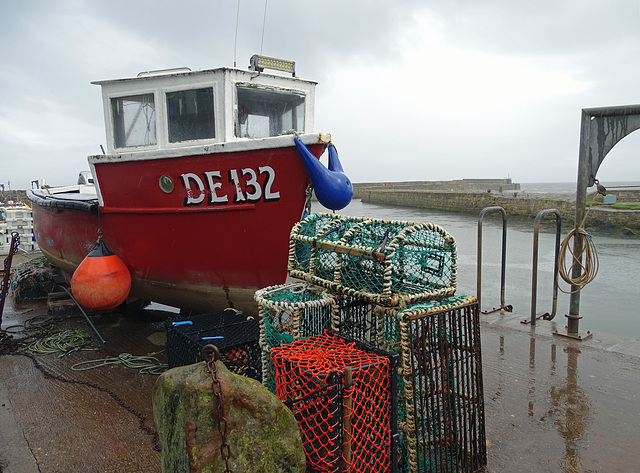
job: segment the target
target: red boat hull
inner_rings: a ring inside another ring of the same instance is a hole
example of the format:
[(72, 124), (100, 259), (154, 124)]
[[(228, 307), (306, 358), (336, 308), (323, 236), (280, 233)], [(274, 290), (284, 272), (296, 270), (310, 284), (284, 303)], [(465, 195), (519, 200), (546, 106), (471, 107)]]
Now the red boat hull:
[[(257, 289), (285, 282), (290, 229), (300, 218), (304, 208), (309, 177), (294, 146), (287, 147), (148, 159), (120, 159), (114, 156), (94, 160), (93, 165), (102, 202), (98, 214), (67, 208), (33, 205), (34, 229), (39, 246), (47, 258), (70, 275), (95, 244), (100, 228), (104, 242), (126, 265), (132, 276), (131, 296), (200, 312), (207, 312), (231, 307), (255, 313), (254, 293)], [(325, 144), (313, 144), (308, 147), (318, 157), (322, 152)]]

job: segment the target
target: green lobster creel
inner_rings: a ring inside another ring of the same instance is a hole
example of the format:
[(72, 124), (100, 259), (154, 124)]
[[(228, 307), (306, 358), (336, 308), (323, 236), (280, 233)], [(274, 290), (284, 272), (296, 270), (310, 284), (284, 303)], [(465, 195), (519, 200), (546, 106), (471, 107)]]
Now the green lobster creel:
[(451, 296), (456, 292), (457, 269), (457, 256), (455, 239), (441, 227), (432, 223), (397, 221), (323, 213), (311, 215), (294, 226), (291, 233), (288, 266), (289, 275), (329, 289), (334, 293), (347, 295), (385, 307), (394, 307)]
[(275, 374), (271, 357), (271, 350), (276, 347), (323, 333), (327, 329), (337, 330), (338, 321), (338, 305), (335, 297), (323, 288), (312, 286), (305, 282), (294, 282), (260, 289), (255, 294), (255, 299), (258, 304), (260, 319), (260, 344), (262, 355), (262, 382), (271, 392), (275, 393)]

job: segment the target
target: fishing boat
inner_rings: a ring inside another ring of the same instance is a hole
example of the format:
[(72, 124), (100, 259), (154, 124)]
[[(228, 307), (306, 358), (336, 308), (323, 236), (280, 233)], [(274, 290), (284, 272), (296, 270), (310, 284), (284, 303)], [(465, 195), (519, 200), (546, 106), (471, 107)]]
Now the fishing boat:
[(253, 55), (249, 69), (221, 68), (194, 71), (187, 68), (144, 72), (130, 78), (92, 82), (101, 86), (106, 134), (106, 152), (88, 157), (90, 172), (81, 173), (75, 185), (32, 189), (26, 194), (33, 203), (34, 232), (42, 253), (69, 278), (94, 246), (99, 236), (112, 252), (120, 257), (132, 275), (129, 300), (153, 301), (193, 311), (206, 312), (231, 307), (240, 310), (255, 311), (254, 293), (257, 289), (285, 282), (290, 230), (309, 207), (312, 189), (327, 188), (332, 195), (342, 186), (350, 199), (351, 185), (338, 162), (325, 168), (318, 160), (326, 148), (335, 153), (329, 133), (314, 133), (315, 82), (296, 77), (294, 62)]

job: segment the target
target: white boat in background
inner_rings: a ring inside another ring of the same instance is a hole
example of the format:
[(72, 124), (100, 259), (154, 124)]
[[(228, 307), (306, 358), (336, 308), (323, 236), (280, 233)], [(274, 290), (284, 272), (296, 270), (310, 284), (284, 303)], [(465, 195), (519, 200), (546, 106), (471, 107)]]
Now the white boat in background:
[(20, 238), (19, 250), (26, 253), (31, 253), (39, 250), (33, 231), (33, 222), (32, 211), (30, 207), (23, 203), (15, 203), (9, 200), (6, 204), (0, 202), (0, 255), (7, 255), (11, 247), (12, 233), (18, 233)]

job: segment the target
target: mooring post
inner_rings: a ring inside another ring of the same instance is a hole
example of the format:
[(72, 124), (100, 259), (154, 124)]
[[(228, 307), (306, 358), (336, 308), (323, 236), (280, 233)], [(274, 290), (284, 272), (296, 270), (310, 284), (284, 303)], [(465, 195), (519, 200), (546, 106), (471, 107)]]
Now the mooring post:
[[(581, 126), (576, 199), (575, 224), (576, 234), (585, 222), (586, 211), (586, 194), (587, 188), (593, 186), (596, 181), (597, 172), (602, 162), (610, 150), (623, 138), (634, 131), (640, 129), (640, 105), (623, 106), (583, 109), (581, 116)], [(581, 340), (592, 335), (588, 332), (586, 337), (579, 335), (580, 305), (580, 291), (583, 287), (572, 284), (571, 290), (569, 314), (567, 316), (567, 334), (555, 333)], [(584, 244), (582, 239), (575, 237), (573, 243), (573, 257), (579, 260), (573, 266), (571, 277), (575, 282), (582, 274), (582, 260), (582, 253), (584, 249)]]
[[(590, 166), (589, 158), (590, 152), (589, 148), (590, 136), (591, 116), (586, 110), (582, 110), (578, 173), (577, 180), (576, 199), (575, 222), (575, 236), (573, 242), (573, 255), (580, 260), (573, 265), (571, 276), (573, 280), (578, 280), (582, 273), (582, 254), (584, 250), (583, 240), (577, 237), (578, 233), (578, 229), (582, 226), (586, 213), (586, 201), (587, 187), (589, 186)], [(572, 283), (571, 288), (569, 314), (566, 315), (567, 321), (567, 336), (574, 338), (579, 338), (580, 304), (580, 287)]]

